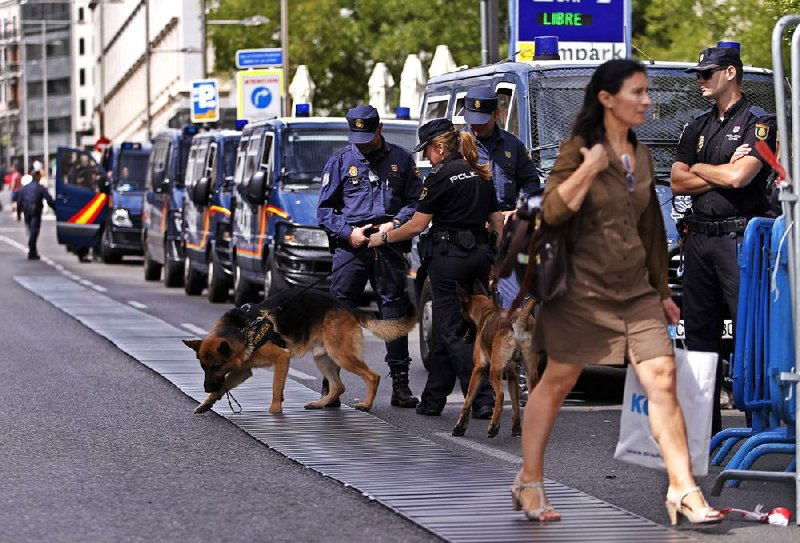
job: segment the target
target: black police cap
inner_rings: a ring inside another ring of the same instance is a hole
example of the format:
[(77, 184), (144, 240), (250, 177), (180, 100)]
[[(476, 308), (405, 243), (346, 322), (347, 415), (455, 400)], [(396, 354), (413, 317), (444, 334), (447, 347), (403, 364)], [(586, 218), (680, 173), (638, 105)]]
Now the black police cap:
[(743, 65), (737, 49), (725, 47), (711, 47), (703, 50), (700, 54), (698, 64), (685, 70), (686, 73), (697, 72), (701, 72), (713, 69), (725, 68), (729, 66), (733, 66), (741, 68)]
[(433, 138), (447, 132), (452, 131), (454, 127), (451, 121), (445, 118), (436, 118), (422, 125), (418, 130), (419, 144), (411, 152), (418, 152), (425, 148)]

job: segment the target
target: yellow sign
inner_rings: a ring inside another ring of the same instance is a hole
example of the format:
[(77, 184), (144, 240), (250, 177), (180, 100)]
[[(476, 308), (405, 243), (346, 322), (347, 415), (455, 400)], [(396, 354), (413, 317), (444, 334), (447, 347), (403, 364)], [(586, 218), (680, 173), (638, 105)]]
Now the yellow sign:
[(283, 116), (283, 107), (285, 93), (283, 77), (283, 71), (279, 69), (261, 69), (259, 70), (246, 70), (237, 72), (236, 76), (237, 90), (237, 119), (245, 119), (252, 122), (258, 120)]

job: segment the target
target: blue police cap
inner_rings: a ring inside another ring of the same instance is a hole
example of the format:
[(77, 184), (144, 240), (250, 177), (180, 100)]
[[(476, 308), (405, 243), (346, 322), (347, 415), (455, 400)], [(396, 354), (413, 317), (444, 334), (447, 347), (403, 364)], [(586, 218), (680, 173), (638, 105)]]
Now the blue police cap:
[(496, 93), (491, 87), (485, 86), (471, 88), (467, 94), (465, 100), (465, 109), (464, 118), (468, 124), (473, 124), (480, 125), (488, 123), (497, 107), (498, 99)]
[(703, 50), (700, 54), (699, 60), (697, 65), (684, 70), (686, 72), (702, 72), (707, 70), (725, 68), (729, 66), (733, 66), (741, 68), (743, 65), (738, 50), (728, 47), (711, 47)]
[(372, 139), (380, 124), (380, 117), (377, 110), (372, 106), (360, 104), (348, 111), (346, 117), (349, 127), (349, 139), (352, 144), (368, 144)]
[(454, 126), (450, 120), (445, 118), (437, 118), (426, 123), (419, 127), (418, 131), (419, 143), (411, 152), (418, 152), (425, 148), (432, 139), (439, 135), (453, 130)]

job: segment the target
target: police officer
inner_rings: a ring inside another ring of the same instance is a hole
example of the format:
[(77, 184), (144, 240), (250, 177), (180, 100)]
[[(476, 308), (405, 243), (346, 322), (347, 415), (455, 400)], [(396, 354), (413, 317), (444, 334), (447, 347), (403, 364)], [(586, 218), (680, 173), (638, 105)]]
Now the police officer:
[(23, 176), (21, 181), (22, 187), (18, 193), (16, 213), (17, 213), (17, 220), (20, 220), (20, 215), (24, 215), (25, 222), (29, 237), (28, 242), (29, 252), (28, 250), (28, 260), (38, 260), (40, 259), (37, 249), (37, 242), (40, 230), (42, 212), (43, 212), (43, 202), (46, 201), (51, 208), (55, 210), (55, 204), (53, 199), (45, 188), (39, 184), (40, 172), (37, 170), (33, 170), (33, 175), (27, 175)]
[[(457, 131), (448, 119), (435, 119), (418, 128), (420, 142), (413, 152), (423, 150), (433, 166), (422, 187), (416, 212), (409, 222), (397, 229), (371, 234), (369, 247), (378, 247), (411, 239), (431, 224), (430, 232), (420, 239), (418, 249), (427, 267), (432, 289), (434, 330), (434, 343), (427, 382), (416, 410), (418, 414), (440, 416), (457, 378), (466, 395), (473, 366), (473, 339), (465, 339), (466, 324), (463, 318), (458, 288), (471, 293), (475, 279), (486, 285), (496, 247), (496, 238), (486, 228), (487, 221), (491, 221), (493, 232), (502, 230), (503, 220), (492, 183), (489, 165), (480, 163), (474, 136), (464, 131)], [(493, 395), (480, 389), (473, 403), (473, 416), (484, 418), (492, 412)]]
[[(499, 116), (498, 97), (494, 90), (488, 86), (470, 88), (465, 98), (465, 108), (464, 117), (469, 129), (477, 138), (479, 155), (481, 162), (490, 164), (492, 176), (499, 206), (506, 220), (515, 210), (519, 194), (529, 194), (540, 186), (540, 178), (524, 144), (514, 135), (498, 126), (497, 121)], [(499, 279), (497, 286), (501, 305), (508, 308), (520, 289), (515, 274), (506, 278)]]
[[(675, 195), (692, 195), (692, 213), (687, 219), (688, 234), (685, 243), (685, 270), (683, 282), (683, 308), (687, 349), (719, 353), (723, 324), (723, 303), (727, 306), (732, 319), (736, 320), (739, 284), (737, 254), (748, 219), (767, 212), (766, 186), (770, 168), (754, 147), (758, 140), (766, 141), (774, 150), (776, 138), (775, 116), (752, 104), (741, 92), (741, 83), (743, 75), (742, 63), (737, 49), (713, 47), (703, 50), (697, 65), (685, 71), (696, 73), (702, 96), (715, 101), (714, 107), (686, 124), (680, 139), (671, 173), (671, 188)], [(721, 431), (720, 395), (723, 369), (721, 359), (718, 361), (712, 429), (713, 434)]]
[[(413, 215), (421, 187), (419, 172), (410, 153), (405, 149), (387, 142), (381, 134), (382, 124), (377, 110), (373, 106), (359, 105), (347, 112), (350, 145), (334, 153), (324, 168), (317, 212), (318, 224), (328, 232), (334, 250), (331, 292), (340, 300), (353, 307), (357, 306), (369, 280), (376, 295), (382, 319), (396, 319), (406, 316), (408, 310), (405, 289), (406, 260), (398, 248), (377, 250), (367, 249), (368, 235), (371, 230), (384, 233), (400, 227)], [(386, 358), (393, 384), (391, 402), (392, 406), (413, 407), (420, 401), (410, 391), (408, 375), (410, 361), (407, 336), (386, 343)], [(323, 381), (323, 395), (327, 385)], [(410, 246), (400, 249), (410, 250)]]

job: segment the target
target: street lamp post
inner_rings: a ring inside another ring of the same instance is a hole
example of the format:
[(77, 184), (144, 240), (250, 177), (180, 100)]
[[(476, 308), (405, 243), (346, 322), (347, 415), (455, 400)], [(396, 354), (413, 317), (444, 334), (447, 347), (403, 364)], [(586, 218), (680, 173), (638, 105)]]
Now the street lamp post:
[(202, 61), (202, 79), (208, 76), (207, 58), (207, 26), (223, 26), (230, 25), (252, 27), (260, 26), (272, 22), (269, 18), (262, 15), (255, 15), (241, 19), (233, 20), (215, 19), (217, 20), (207, 20), (205, 11), (206, 9), (206, 0), (202, 0), (202, 12), (201, 17), (202, 27), (202, 42), (201, 47), (203, 56)]
[(41, 40), (42, 62), (42, 84), (43, 114), (43, 161), (45, 169), (45, 176), (49, 179), (50, 168), (49, 170), (49, 122), (48, 99), (48, 84), (46, 40), (46, 30), (47, 20), (41, 20)]

